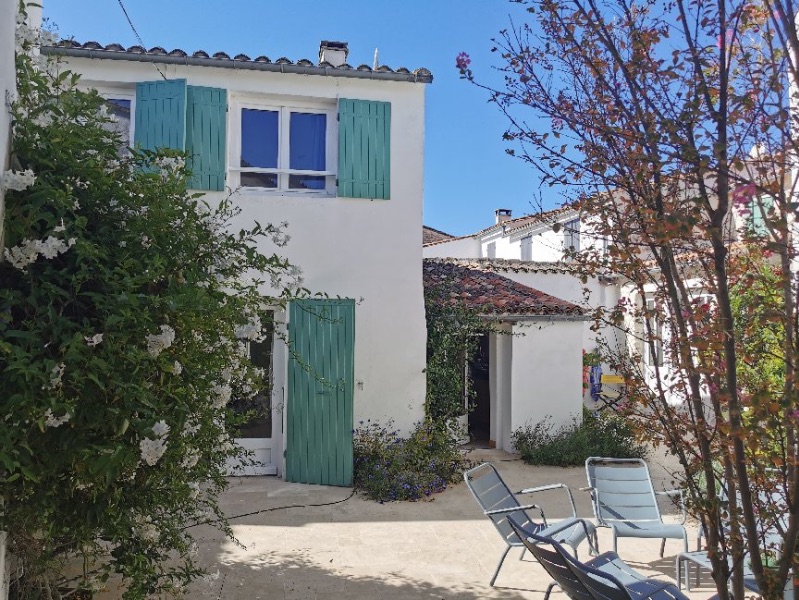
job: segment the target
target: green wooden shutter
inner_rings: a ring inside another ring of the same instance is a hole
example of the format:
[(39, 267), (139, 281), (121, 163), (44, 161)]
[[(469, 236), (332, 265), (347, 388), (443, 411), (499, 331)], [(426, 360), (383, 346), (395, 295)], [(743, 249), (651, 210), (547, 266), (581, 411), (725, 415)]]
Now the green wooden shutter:
[(768, 227), (766, 223), (766, 218), (773, 206), (774, 200), (772, 196), (765, 195), (758, 197), (753, 197), (749, 205), (750, 211), (750, 218), (749, 222), (752, 233), (759, 236), (763, 236), (768, 234)]
[(390, 199), (390, 147), (391, 105), (387, 102), (339, 99), (339, 108), (338, 195), (344, 197), (382, 199)]
[(292, 301), (289, 308), (289, 345), (291, 353), (288, 372), (288, 385), (285, 477), (287, 481), (332, 485), (351, 485), (353, 472), (353, 439), (354, 339), (354, 300), (307, 299)]
[(219, 191), (224, 191), (226, 166), (225, 146), (226, 142), (227, 94), (225, 89), (207, 87), (187, 86), (186, 135), (186, 149), (189, 155), (189, 162), (188, 166), (192, 173), (187, 186), (192, 189)]
[(135, 136), (134, 143), (144, 150), (155, 150), (159, 148), (167, 148), (179, 150), (185, 150), (186, 112), (187, 87), (186, 80), (181, 79), (138, 83), (136, 93)]

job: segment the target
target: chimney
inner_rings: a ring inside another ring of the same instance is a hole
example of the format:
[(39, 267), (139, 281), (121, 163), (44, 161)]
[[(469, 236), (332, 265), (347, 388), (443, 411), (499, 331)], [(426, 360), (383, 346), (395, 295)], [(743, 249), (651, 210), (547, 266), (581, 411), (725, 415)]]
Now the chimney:
[(496, 209), (495, 212), (495, 224), (500, 224), (511, 219), (512, 217), (512, 209)]
[(334, 67), (338, 67), (346, 63), (348, 55), (348, 42), (332, 41), (328, 41), (324, 40), (320, 42), (319, 57), (319, 63), (327, 62)]
[(25, 8), (27, 16), (26, 23), (30, 28), (39, 29), (42, 27), (42, 15), (43, 11), (42, 0), (30, 0), (25, 2)]

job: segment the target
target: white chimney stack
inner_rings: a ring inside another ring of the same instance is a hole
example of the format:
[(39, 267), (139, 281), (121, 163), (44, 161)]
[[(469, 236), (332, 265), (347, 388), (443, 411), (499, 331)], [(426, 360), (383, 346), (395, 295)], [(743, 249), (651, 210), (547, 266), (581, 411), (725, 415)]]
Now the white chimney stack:
[(348, 42), (330, 41), (324, 40), (320, 42), (319, 59), (320, 63), (326, 62), (335, 67), (339, 67), (347, 62), (348, 52)]
[(25, 9), (27, 17), (26, 22), (29, 27), (36, 29), (41, 29), (43, 20), (43, 9), (42, 0), (27, 0), (25, 3)]
[(496, 209), (495, 212), (495, 224), (499, 224), (512, 219), (512, 209)]

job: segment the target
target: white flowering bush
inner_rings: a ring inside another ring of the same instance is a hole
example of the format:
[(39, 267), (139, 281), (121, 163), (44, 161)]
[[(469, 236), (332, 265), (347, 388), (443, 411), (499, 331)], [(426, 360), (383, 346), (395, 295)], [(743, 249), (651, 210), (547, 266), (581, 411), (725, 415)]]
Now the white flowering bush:
[(229, 409), (229, 400), (256, 394), (264, 377), (248, 363), (246, 341), (260, 338), (263, 307), (280, 303), (282, 298), (264, 299), (257, 291), (273, 282), (296, 283), (295, 270), (278, 256), (265, 256), (256, 249), (260, 237), (285, 242), (283, 227), (260, 226), (233, 232), (229, 224), (237, 211), (226, 201), (214, 207), (187, 193), (185, 162), (179, 153), (119, 152), (120, 142), (97, 95), (76, 90), (77, 76), (44, 63), (37, 54), (28, 52), (32, 38), (26, 31), (17, 55), (18, 95), (13, 104), (12, 170), (0, 178), (6, 198), (5, 248), (0, 266), (0, 412), (0, 528), (8, 532), (12, 551), (25, 567), (14, 591), (17, 597), (47, 598), (59, 587), (61, 560), (91, 556), (100, 571), (83, 575), (85, 587), (104, 580), (115, 571), (124, 577), (127, 598), (140, 598), (182, 586), (200, 573), (192, 558), (191, 523), (221, 517), (216, 498), (225, 485), (226, 462), (243, 452), (231, 443), (232, 432), (244, 417)]

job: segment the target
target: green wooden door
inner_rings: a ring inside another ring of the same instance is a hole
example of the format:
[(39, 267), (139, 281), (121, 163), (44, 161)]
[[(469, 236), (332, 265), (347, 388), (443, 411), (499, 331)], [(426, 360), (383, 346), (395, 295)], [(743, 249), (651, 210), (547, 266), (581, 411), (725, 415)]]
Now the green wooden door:
[(352, 451), (354, 354), (354, 300), (293, 300), (289, 309), (289, 348), (286, 457), (286, 481), (320, 484), (347, 486), (352, 484), (353, 455)]

